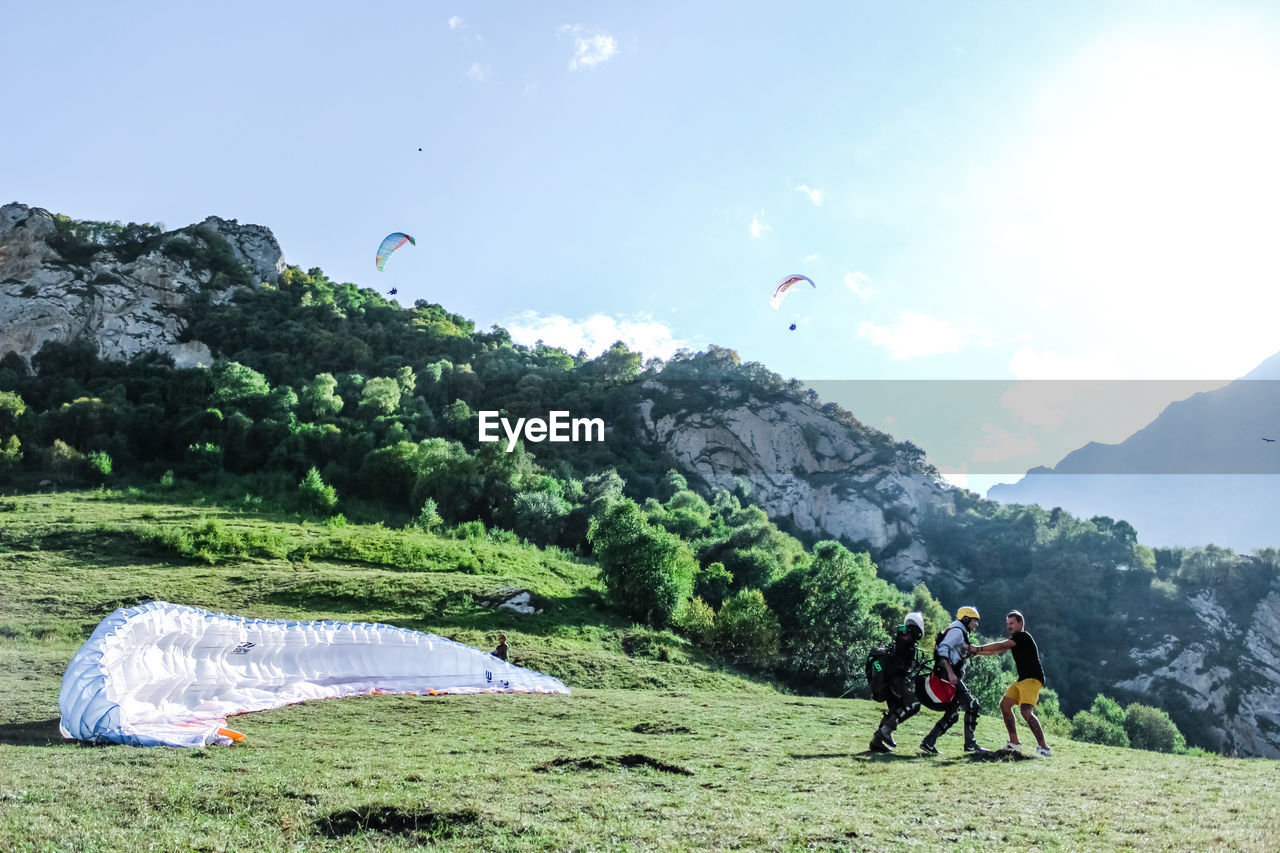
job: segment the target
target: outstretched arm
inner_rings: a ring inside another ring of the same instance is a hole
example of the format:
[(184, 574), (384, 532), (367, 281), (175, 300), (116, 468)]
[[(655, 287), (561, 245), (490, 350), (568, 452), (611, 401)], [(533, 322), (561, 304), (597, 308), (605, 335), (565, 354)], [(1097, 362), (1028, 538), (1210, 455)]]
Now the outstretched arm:
[(970, 646), (970, 655), (996, 655), (1013, 648), (1016, 645), (1012, 639), (1008, 639), (977, 646)]

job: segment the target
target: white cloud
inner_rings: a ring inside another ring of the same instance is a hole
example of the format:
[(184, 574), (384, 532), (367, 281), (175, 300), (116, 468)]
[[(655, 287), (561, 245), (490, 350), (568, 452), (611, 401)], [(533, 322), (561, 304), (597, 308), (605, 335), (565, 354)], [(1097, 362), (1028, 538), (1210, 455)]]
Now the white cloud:
[(618, 46), (614, 37), (606, 33), (591, 31), (581, 25), (562, 25), (558, 30), (558, 35), (570, 34), (574, 41), (574, 54), (569, 65), (569, 70), (580, 70), (592, 68), (607, 61), (617, 54)]
[(548, 345), (561, 348), (572, 354), (584, 349), (591, 356), (599, 355), (621, 339), (631, 350), (643, 353), (645, 357), (669, 358), (681, 348), (692, 348), (691, 342), (675, 338), (668, 326), (647, 316), (620, 318), (597, 313), (584, 319), (573, 319), (560, 315), (542, 315), (532, 311), (525, 311), (500, 324), (509, 332), (516, 343), (532, 347), (539, 339)]
[(1125, 372), (1114, 352), (1106, 349), (1097, 349), (1087, 352), (1063, 354), (1052, 351), (1038, 351), (1024, 345), (1010, 359), (1009, 370), (1018, 379), (1115, 379), (1124, 378)]
[(773, 230), (772, 226), (765, 224), (761, 218), (763, 213), (753, 216), (750, 228), (750, 234), (753, 239), (762, 239), (766, 233)]
[(825, 196), (825, 191), (817, 188), (812, 188), (806, 185), (801, 185), (794, 188), (798, 191), (805, 193), (811, 202), (816, 206), (822, 206)]
[(815, 261), (819, 259), (820, 255), (818, 253), (814, 253), (807, 256), (803, 259), (805, 263), (810, 263)]
[(465, 74), (467, 78), (476, 82), (485, 82), (489, 79), (491, 72), (490, 67), (476, 61), (468, 70)]
[(892, 360), (905, 360), (960, 350), (969, 340), (970, 334), (954, 327), (946, 321), (926, 315), (903, 310), (897, 323), (890, 325), (882, 325), (864, 321), (857, 328), (856, 337), (869, 340), (873, 345), (886, 350)]
[(455, 30), (468, 28), (465, 20), (459, 16), (453, 16), (448, 19), (448, 25), (450, 30)]
[(869, 276), (859, 271), (855, 271), (844, 274), (843, 282), (846, 287), (857, 296), (865, 299), (872, 295), (873, 291), (870, 286), (872, 281)]

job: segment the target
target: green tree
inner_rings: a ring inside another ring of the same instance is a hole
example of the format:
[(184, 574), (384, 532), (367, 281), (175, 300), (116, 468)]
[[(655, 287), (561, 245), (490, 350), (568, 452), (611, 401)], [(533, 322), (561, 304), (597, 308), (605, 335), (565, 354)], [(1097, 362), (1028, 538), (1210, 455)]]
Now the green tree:
[(16, 435), (10, 435), (0, 448), (0, 472), (15, 470), (21, 464), (23, 457), (21, 449), (21, 442)]
[(212, 400), (217, 403), (235, 403), (243, 405), (247, 401), (257, 398), (266, 398), (271, 389), (265, 376), (253, 369), (234, 361), (220, 361), (214, 365), (211, 371), (214, 386)]
[(15, 392), (7, 391), (0, 391), (0, 433), (12, 433), (18, 430), (19, 421), (26, 411), (27, 407), (21, 396)]
[(438, 510), (436, 502), (430, 498), (426, 498), (414, 522), (417, 527), (427, 533), (437, 533), (443, 526), (443, 520)]
[(514, 501), (514, 515), (515, 519), (514, 532), (536, 544), (545, 545), (554, 544), (557, 540), (565, 519), (571, 511), (571, 505), (561, 497), (548, 491), (527, 491), (516, 494)]
[(863, 653), (882, 629), (879, 619), (872, 614), (871, 607), (889, 595), (888, 585), (876, 578), (875, 567), (866, 553), (853, 554), (838, 542), (827, 540), (814, 545), (812, 565), (795, 570), (770, 587), (769, 602), (779, 617), (783, 633), (783, 656), (786, 668), (797, 678), (829, 693), (839, 693), (860, 676)]
[(402, 390), (395, 378), (386, 377), (377, 377), (368, 380), (362, 389), (360, 407), (377, 415), (390, 415), (399, 409)]
[(600, 565), (609, 600), (631, 618), (659, 627), (669, 625), (691, 592), (694, 573), (697, 566), (693, 553), (685, 543), (663, 529), (650, 525), (641, 509), (634, 501), (623, 499), (608, 505), (601, 514), (591, 519), (587, 537)]
[(332, 417), (338, 415), (343, 408), (344, 404), (343, 398), (336, 393), (338, 383), (332, 373), (320, 373), (304, 385), (300, 397), (301, 404), (316, 418)]
[(675, 495), (689, 489), (687, 479), (675, 469), (669, 469), (663, 477), (659, 485), (659, 496), (664, 502), (669, 501)]
[(329, 512), (336, 507), (338, 500), (336, 489), (332, 486), (325, 484), (317, 468), (312, 466), (299, 483), (298, 489), (303, 505), (308, 509), (315, 512)]
[(83, 463), (83, 455), (78, 451), (60, 439), (55, 439), (46, 452), (45, 457), (46, 465), (50, 474), (56, 478), (62, 480), (75, 476)]

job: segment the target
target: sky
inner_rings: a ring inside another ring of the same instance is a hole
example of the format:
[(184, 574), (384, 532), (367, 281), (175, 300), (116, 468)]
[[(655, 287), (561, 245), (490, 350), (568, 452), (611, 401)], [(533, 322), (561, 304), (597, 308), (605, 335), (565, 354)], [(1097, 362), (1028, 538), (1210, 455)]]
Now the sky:
[[(597, 352), (619, 339), (653, 357), (720, 344), (787, 377), (813, 380), (867, 423), (918, 443), (940, 463), (938, 424), (964, 421), (977, 443), (948, 454), (942, 469), (973, 489), (1003, 466), (1012, 475), (1091, 440), (1120, 441), (1191, 384), (1199, 391), (1244, 374), (1280, 349), (1276, 237), (1280, 226), (1280, 5), (1261, 2), (880, 2), (410, 3), (397, 6), (315, 2), (0, 2), (0, 53), (7, 73), (5, 130), (0, 133), (0, 202), (17, 201), (77, 218), (187, 225), (212, 214), (272, 228), (289, 263), (385, 292), (394, 286), (403, 306), (423, 298), (516, 338)], [(1078, 384), (1059, 380), (1137, 380), (1145, 390), (1108, 403), (1108, 426), (1049, 415), (1078, 399)], [(380, 239), (395, 230), (416, 236), (378, 273), (372, 259)], [(815, 280), (769, 310), (772, 287), (792, 272)], [(984, 391), (917, 400), (936, 381)], [(902, 413), (868, 398), (917, 399)]]

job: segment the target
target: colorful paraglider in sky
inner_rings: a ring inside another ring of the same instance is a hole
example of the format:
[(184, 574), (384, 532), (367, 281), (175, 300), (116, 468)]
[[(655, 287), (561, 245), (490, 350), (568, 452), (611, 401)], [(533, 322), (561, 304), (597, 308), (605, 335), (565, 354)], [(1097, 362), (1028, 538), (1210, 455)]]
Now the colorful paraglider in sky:
[(772, 294), (770, 302), (770, 306), (773, 310), (777, 310), (788, 293), (796, 284), (802, 281), (807, 282), (816, 290), (816, 286), (812, 280), (806, 276), (798, 274), (793, 274), (785, 277), (776, 285)]
[(402, 232), (394, 232), (383, 239), (377, 251), (376, 260), (376, 266), (379, 271), (383, 270), (391, 254), (407, 242), (416, 246), (416, 242), (413, 237)]
[[(778, 310), (782, 302), (792, 288), (801, 281), (807, 282), (816, 289), (814, 282), (806, 276), (798, 274), (792, 274), (783, 278), (775, 287), (770, 300), (770, 306), (774, 311)], [(790, 331), (794, 331), (798, 328), (796, 322), (792, 322), (788, 327)]]

